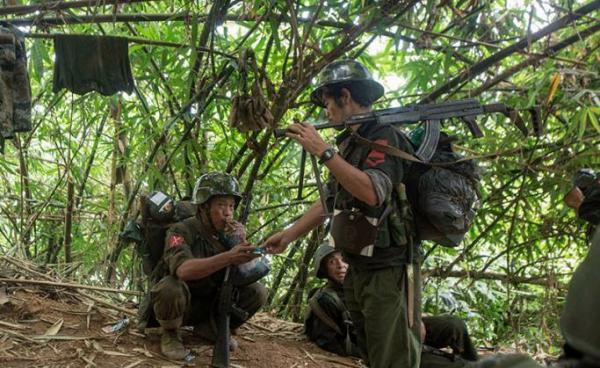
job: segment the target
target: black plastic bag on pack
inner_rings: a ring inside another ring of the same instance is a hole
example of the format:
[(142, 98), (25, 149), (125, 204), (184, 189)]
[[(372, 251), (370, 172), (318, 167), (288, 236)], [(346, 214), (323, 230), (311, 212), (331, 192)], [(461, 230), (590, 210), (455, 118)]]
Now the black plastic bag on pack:
[(452, 247), (457, 246), (462, 240), (473, 222), (476, 211), (479, 205), (480, 194), (478, 188), (481, 177), (481, 171), (475, 161), (471, 160), (460, 161), (463, 157), (449, 150), (437, 150), (430, 161), (433, 165), (417, 164), (415, 179), (414, 185), (417, 193), (412, 202), (417, 216), (417, 226), (420, 240), (431, 240), (441, 245)]

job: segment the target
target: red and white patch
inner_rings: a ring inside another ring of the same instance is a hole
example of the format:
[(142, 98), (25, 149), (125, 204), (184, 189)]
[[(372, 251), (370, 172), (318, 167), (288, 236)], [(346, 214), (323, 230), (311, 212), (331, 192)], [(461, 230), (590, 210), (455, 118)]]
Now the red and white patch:
[(184, 244), (185, 240), (184, 240), (183, 236), (182, 236), (178, 234), (174, 234), (169, 236), (168, 241), (167, 241), (170, 248), (178, 247)]
[[(377, 150), (372, 150), (369, 154), (366, 160), (366, 162), (369, 167), (373, 167), (379, 165), (384, 162), (385, 162), (385, 153)], [(388, 143), (387, 139), (380, 139), (373, 141), (376, 143), (383, 145), (387, 145)]]

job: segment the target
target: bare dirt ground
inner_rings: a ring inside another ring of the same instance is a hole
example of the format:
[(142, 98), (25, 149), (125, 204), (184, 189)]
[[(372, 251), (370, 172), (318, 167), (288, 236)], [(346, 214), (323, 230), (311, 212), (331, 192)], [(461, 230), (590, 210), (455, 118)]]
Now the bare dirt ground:
[[(148, 331), (147, 335), (139, 334), (133, 324), (118, 332), (106, 333), (102, 327), (111, 326), (124, 316), (92, 301), (84, 301), (72, 291), (44, 286), (19, 286), (12, 284), (3, 286), (0, 281), (0, 367), (175, 367), (185, 365), (180, 362), (169, 361), (160, 356), (160, 332), (156, 329)], [(231, 367), (263, 368), (290, 367), (361, 367), (360, 362), (330, 354), (310, 343), (302, 336), (302, 325), (278, 320), (264, 313), (257, 315), (240, 329), (235, 337), (239, 344), (238, 349), (232, 353)], [(203, 367), (209, 366), (212, 350), (212, 346), (193, 336), (190, 330), (184, 330), (182, 334), (187, 347), (191, 349), (195, 358), (188, 366)]]

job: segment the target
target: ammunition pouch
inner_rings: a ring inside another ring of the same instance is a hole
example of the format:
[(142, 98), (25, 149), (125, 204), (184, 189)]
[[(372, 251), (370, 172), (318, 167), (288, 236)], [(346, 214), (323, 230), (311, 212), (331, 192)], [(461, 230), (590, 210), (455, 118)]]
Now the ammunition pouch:
[(349, 210), (334, 210), (331, 231), (335, 244), (336, 248), (354, 255), (360, 255), (369, 257), (372, 256), (378, 231), (379, 220), (375, 218), (365, 216), (360, 210), (354, 208)]

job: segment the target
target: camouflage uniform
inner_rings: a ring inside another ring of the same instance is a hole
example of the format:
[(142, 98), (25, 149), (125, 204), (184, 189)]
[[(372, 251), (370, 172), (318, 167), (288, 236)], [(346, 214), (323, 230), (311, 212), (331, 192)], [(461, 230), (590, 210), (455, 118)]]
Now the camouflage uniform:
[(19, 31), (16, 27), (4, 22), (0, 22), (0, 136), (0, 140), (4, 138), (13, 138), (15, 132), (31, 131), (31, 91), (29, 78), (27, 68), (27, 58), (23, 33)]

